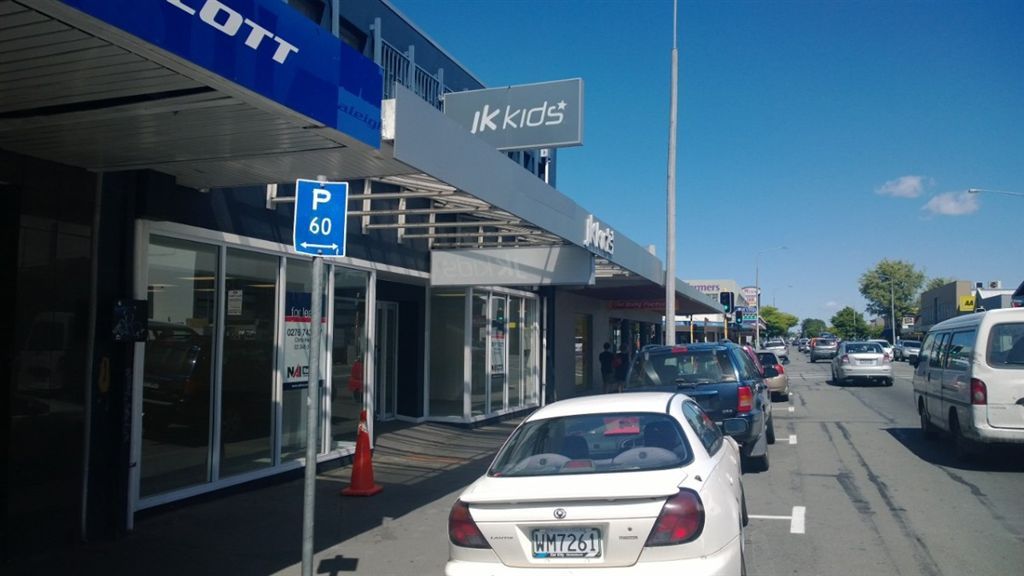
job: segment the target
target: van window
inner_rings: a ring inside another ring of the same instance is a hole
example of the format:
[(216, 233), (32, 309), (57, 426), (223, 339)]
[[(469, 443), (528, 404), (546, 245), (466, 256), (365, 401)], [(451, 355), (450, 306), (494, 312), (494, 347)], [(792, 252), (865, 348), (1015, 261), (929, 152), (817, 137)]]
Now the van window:
[(943, 333), (941, 334), (936, 334), (936, 342), (929, 359), (929, 367), (940, 368), (945, 364), (945, 357), (949, 343), (949, 333)]
[(990, 332), (988, 344), (988, 350), (986, 360), (988, 364), (994, 367), (1024, 369), (1024, 323), (1004, 323), (993, 326)]
[(935, 341), (935, 334), (928, 334), (925, 339), (923, 344), (920, 349), (919, 354), (919, 364), (928, 365), (930, 357), (933, 355), (933, 349)]
[(963, 371), (967, 370), (973, 353), (974, 343), (976, 336), (976, 331), (971, 331), (959, 332), (953, 333), (948, 347), (947, 356), (946, 367), (952, 370)]

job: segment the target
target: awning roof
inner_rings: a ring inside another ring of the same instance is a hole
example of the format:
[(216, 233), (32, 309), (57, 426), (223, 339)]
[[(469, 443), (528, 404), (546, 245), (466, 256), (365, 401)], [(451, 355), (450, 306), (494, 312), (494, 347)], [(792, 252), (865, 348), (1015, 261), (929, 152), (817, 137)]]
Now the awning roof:
[[(452, 123), (409, 91), (398, 90), (399, 134), (385, 134), (379, 150), (344, 132), (281, 104), (57, 0), (0, 0), (0, 148), (97, 172), (148, 169), (172, 175), (182, 186), (203, 189), (286, 182), (322, 175), (333, 180), (367, 179), (397, 186), (400, 192), (351, 196), (363, 202), (364, 228), (393, 228), (402, 238), (430, 240), (431, 249), (445, 249), (573, 244), (583, 246), (585, 209)], [(615, 254), (604, 254), (590, 246), (597, 260), (597, 285), (583, 290), (598, 298), (617, 298), (619, 292), (663, 297), (661, 261), (620, 233), (615, 240)], [(716, 303), (679, 281), (677, 309), (680, 314), (721, 312)], [(428, 208), (394, 207), (394, 201), (429, 198)], [(458, 223), (435, 220), (441, 215), (458, 215)]]

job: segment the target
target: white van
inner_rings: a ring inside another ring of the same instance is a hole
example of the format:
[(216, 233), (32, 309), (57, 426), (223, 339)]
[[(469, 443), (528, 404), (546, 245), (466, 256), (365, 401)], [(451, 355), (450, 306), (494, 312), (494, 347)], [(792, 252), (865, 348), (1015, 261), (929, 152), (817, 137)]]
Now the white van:
[(933, 437), (937, 429), (947, 430), (953, 438), (958, 456), (965, 456), (971, 442), (986, 443), (1024, 443), (1024, 308), (994, 310), (953, 318), (942, 322), (929, 329), (914, 367), (913, 387), (922, 429), (926, 436)]

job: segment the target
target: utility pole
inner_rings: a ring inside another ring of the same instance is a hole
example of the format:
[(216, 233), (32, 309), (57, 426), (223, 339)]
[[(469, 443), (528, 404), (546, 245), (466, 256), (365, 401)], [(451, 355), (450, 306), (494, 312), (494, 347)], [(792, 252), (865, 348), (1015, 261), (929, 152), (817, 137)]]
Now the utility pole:
[(675, 305), (675, 260), (676, 166), (677, 99), (678, 53), (677, 44), (678, 0), (673, 1), (673, 45), (671, 55), (670, 111), (669, 132), (667, 192), (667, 224), (665, 298), (665, 345), (672, 345), (676, 344)]

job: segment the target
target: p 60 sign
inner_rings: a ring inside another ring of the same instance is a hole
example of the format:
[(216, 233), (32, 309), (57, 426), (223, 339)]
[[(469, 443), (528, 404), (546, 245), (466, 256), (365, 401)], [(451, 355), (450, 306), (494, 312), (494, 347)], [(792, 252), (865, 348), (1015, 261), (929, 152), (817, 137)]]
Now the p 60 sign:
[(313, 180), (297, 179), (296, 184), (296, 196), (293, 226), (293, 246), (296, 252), (327, 257), (341, 257), (345, 255), (345, 249), (348, 188), (348, 182), (328, 182)]

